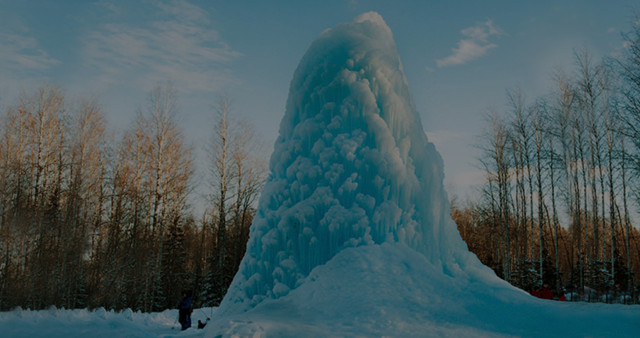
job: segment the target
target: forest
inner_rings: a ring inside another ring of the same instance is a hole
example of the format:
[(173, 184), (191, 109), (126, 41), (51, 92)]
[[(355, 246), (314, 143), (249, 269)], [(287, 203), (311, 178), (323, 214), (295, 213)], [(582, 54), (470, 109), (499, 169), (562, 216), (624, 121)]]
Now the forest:
[(557, 294), (567, 293), (576, 300), (629, 303), (638, 302), (640, 267), (640, 232), (639, 228), (640, 192), (640, 25), (635, 24), (633, 31), (625, 35), (624, 51), (620, 55), (596, 60), (586, 47), (574, 50), (574, 65), (570, 71), (557, 70), (553, 72), (553, 86), (548, 94), (531, 100), (519, 89), (507, 90), (505, 111), (490, 110), (485, 133), (480, 137), (478, 165), (486, 174), (479, 199), (462, 204), (453, 201), (452, 215), (470, 249), (502, 278), (527, 291), (547, 283)]
[(175, 307), (182, 290), (193, 290), (197, 305), (217, 305), (222, 298), (243, 255), (256, 199), (265, 178), (266, 166), (259, 153), (259, 145), (249, 124), (230, 118), (230, 99), (222, 97), (211, 113), (212, 132), (207, 153), (208, 161), (207, 209), (197, 218), (190, 203), (196, 183), (193, 148), (187, 144), (176, 119), (179, 109), (176, 89), (168, 83), (156, 87), (149, 95), (145, 108), (138, 111), (130, 127), (116, 137), (108, 132), (103, 109), (95, 98), (67, 99), (62, 89), (52, 85), (44, 85), (34, 91), (21, 94), (17, 103), (2, 112), (0, 142), (0, 310), (7, 310), (18, 306), (30, 309), (103, 307), (118, 310), (127, 308), (149, 312)]

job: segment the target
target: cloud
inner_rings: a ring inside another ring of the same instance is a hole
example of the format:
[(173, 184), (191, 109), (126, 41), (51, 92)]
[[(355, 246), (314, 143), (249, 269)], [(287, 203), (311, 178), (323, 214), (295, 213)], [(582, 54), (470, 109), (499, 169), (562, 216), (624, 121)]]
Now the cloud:
[(25, 33), (10, 33), (0, 32), (0, 44), (2, 47), (2, 53), (0, 53), (0, 70), (4, 70), (8, 72), (16, 73), (45, 70), (50, 68), (55, 65), (59, 64), (59, 61), (49, 56), (47, 52), (39, 46), (38, 41), (34, 38)]
[(111, 14), (112, 15), (119, 15), (123, 14), (121, 8), (114, 4), (109, 2), (104, 1), (100, 1), (102, 2), (95, 3), (95, 5), (105, 11), (107, 15)]
[(464, 64), (485, 54), (489, 49), (497, 47), (497, 45), (488, 41), (491, 36), (502, 34), (502, 31), (495, 25), (491, 19), (471, 27), (466, 28), (461, 31), (461, 34), (465, 37), (457, 43), (457, 47), (452, 49), (453, 54), (442, 59), (436, 60), (437, 67), (441, 68), (447, 66), (459, 65)]
[[(234, 81), (227, 68), (226, 64), (240, 55), (229, 46), (212, 27), (209, 15), (204, 9), (184, 1), (151, 2), (148, 14), (135, 21), (113, 22), (101, 24), (98, 28), (88, 33), (84, 39), (83, 58), (87, 67), (96, 70), (101, 81), (111, 84), (119, 84), (125, 81), (133, 81), (139, 86), (148, 87), (162, 80), (170, 79), (176, 82), (183, 91), (210, 91)], [(118, 9), (112, 8), (112, 13), (118, 13)]]

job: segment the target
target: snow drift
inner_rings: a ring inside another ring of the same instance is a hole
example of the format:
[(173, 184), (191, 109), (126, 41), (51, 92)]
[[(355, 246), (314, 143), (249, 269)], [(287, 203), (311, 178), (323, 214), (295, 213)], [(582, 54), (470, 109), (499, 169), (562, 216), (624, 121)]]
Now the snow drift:
[(359, 16), (352, 22), (339, 25), (322, 33), (309, 49), (294, 74), (286, 110), (271, 160), (271, 176), (263, 191), (243, 262), (223, 303), (225, 309), (247, 310), (267, 298), (280, 298), (299, 285), (314, 267), (324, 264), (345, 248), (389, 242), (402, 243), (426, 256), (430, 262), (450, 275), (463, 276), (468, 269), (486, 270), (473, 255), (469, 253), (450, 217), (448, 202), (443, 186), (443, 166), (441, 158), (426, 136), (412, 100), (390, 29), (379, 15), (371, 12)]
[[(180, 332), (180, 326), (176, 321), (178, 314), (178, 310), (166, 310), (162, 312), (150, 313), (142, 313), (128, 309), (121, 312), (107, 311), (102, 307), (94, 310), (80, 309), (58, 309), (52, 307), (46, 310), (35, 311), (18, 309), (7, 312), (0, 312), (0, 336), (4, 338), (17, 337), (44, 337), (49, 338), (90, 337), (94, 338), (103, 337), (107, 338), (120, 337), (137, 337), (144, 338), (167, 337), (176, 335), (183, 336), (192, 336), (196, 334), (203, 334), (202, 330), (193, 329), (186, 332)], [(192, 318), (195, 324), (199, 320), (205, 321), (214, 311), (211, 307), (194, 311)]]

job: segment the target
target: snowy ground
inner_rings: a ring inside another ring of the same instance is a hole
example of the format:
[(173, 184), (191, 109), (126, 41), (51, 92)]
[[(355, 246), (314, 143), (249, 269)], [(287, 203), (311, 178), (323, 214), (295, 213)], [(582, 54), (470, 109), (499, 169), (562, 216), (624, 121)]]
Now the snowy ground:
[(422, 255), (402, 245), (396, 244), (366, 246), (344, 250), (327, 263), (314, 269), (301, 286), (280, 299), (267, 300), (245, 313), (217, 313), (217, 309), (196, 309), (193, 314), (193, 324), (211, 315), (212, 320), (203, 331), (193, 328), (183, 332), (178, 329), (176, 310), (145, 314), (128, 311), (117, 313), (108, 311), (66, 310), (55, 309), (40, 311), (17, 310), (0, 313), (0, 337), (171, 337), (175, 336), (238, 337), (377, 337), (381, 336), (404, 337), (497, 337), (508, 336), (531, 337), (637, 337), (640, 333), (640, 306), (615, 305), (548, 301), (534, 298), (496, 278), (492, 281), (449, 277), (443, 274)]
[(112, 337), (183, 337), (202, 336), (204, 332), (195, 328), (198, 320), (205, 321), (211, 314), (215, 314), (215, 308), (195, 309), (192, 315), (194, 327), (185, 331), (180, 331), (180, 326), (177, 322), (178, 310), (166, 310), (162, 312), (148, 314), (127, 310), (119, 313), (102, 309), (94, 311), (84, 310), (69, 310), (52, 308), (48, 310), (34, 311), (17, 309), (9, 312), (0, 312), (0, 337)]

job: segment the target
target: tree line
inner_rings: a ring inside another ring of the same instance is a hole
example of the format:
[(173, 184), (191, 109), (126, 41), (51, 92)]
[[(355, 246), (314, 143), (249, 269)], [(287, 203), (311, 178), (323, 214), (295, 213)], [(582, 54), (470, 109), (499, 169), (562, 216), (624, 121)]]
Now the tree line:
[(625, 37), (625, 49), (620, 57), (596, 60), (587, 49), (575, 50), (573, 70), (568, 73), (559, 70), (554, 72), (552, 89), (549, 94), (529, 101), (520, 89), (508, 90), (505, 111), (490, 111), (487, 131), (481, 138), (479, 164), (486, 174), (480, 198), (463, 206), (454, 204), (453, 214), (463, 238), (483, 262), (494, 269), (498, 275), (513, 284), (527, 290), (546, 282), (558, 292), (566, 290), (579, 299), (603, 301), (638, 302), (640, 263), (640, 232), (638, 227), (640, 202), (640, 59), (640, 26), (636, 23)]
[(107, 128), (103, 109), (96, 99), (88, 98), (69, 100), (58, 86), (44, 85), (34, 91), (21, 94), (15, 104), (3, 109), (0, 115), (0, 310), (7, 310), (17, 306), (38, 309), (49, 307), (125, 309), (156, 311), (174, 307), (183, 289), (193, 289), (197, 305), (217, 305), (222, 298), (242, 258), (250, 224), (255, 212), (253, 205), (265, 178), (266, 169), (259, 153), (259, 145), (249, 124), (231, 119), (230, 99), (221, 98), (209, 117), (213, 130), (207, 151), (209, 164), (207, 208), (202, 215), (195, 215), (191, 205), (196, 184), (193, 146), (188, 145), (176, 120), (179, 108), (176, 89), (170, 84), (162, 84), (152, 90), (143, 109), (139, 109), (131, 126), (119, 134), (117, 142)]

